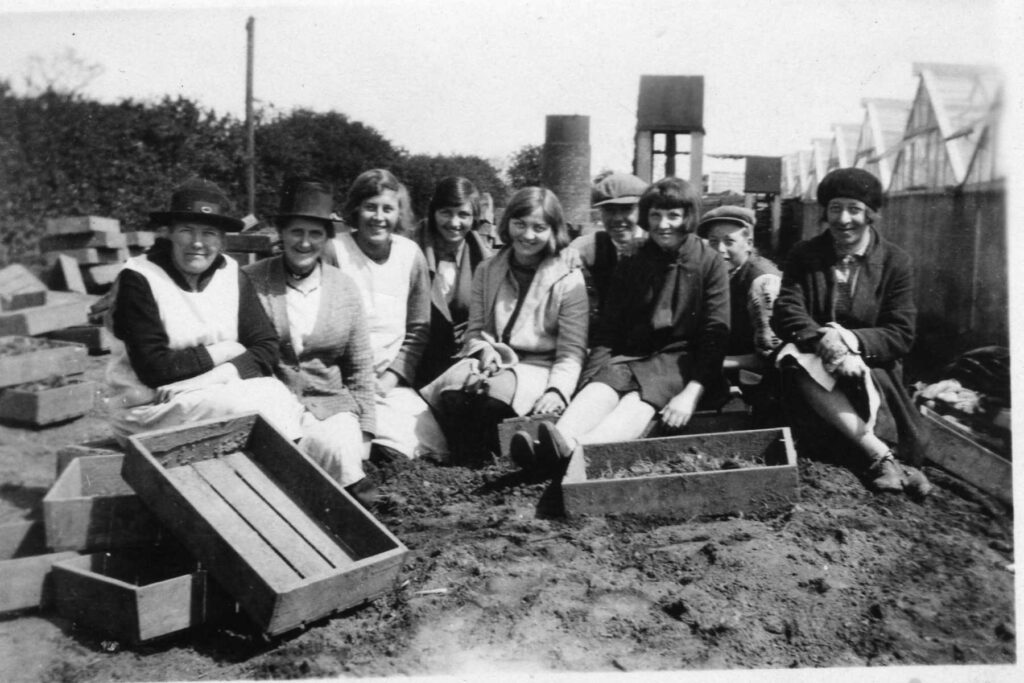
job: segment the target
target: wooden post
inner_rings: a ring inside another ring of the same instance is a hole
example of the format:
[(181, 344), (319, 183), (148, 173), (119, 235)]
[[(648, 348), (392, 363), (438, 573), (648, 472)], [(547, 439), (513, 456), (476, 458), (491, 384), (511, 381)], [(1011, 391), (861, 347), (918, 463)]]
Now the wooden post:
[(254, 50), (254, 17), (249, 17), (246, 24), (247, 38), (246, 92), (246, 155), (247, 177), (247, 196), (248, 200), (247, 213), (251, 215), (255, 214), (255, 155), (253, 105), (253, 72)]
[(653, 173), (653, 132), (646, 130), (638, 130), (636, 134), (635, 145), (634, 175), (649, 183), (652, 181)]
[(703, 142), (704, 134), (701, 132), (690, 132), (690, 183), (697, 189), (699, 193), (703, 194), (703, 181), (702, 177), (703, 159)]

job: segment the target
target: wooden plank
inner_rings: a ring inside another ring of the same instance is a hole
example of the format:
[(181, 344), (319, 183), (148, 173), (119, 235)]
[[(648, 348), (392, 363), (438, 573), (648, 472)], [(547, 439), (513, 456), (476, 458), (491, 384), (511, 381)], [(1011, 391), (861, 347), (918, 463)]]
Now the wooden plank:
[(130, 643), (138, 642), (138, 631), (135, 587), (125, 582), (107, 579), (93, 571), (94, 556), (81, 556), (56, 563), (51, 570), (55, 606), (58, 613), (64, 618), (115, 639)]
[(334, 568), (343, 569), (352, 565), (354, 561), (337, 543), (334, 538), (326, 532), (289, 496), (270, 480), (266, 473), (244, 453), (239, 452), (226, 456), (222, 459), (262, 498), (313, 548)]
[(37, 390), (29, 390), (19, 387), (8, 388), (0, 392), (0, 418), (38, 427), (46, 426), (82, 416), (92, 408), (98, 385), (90, 381), (79, 381), (67, 385)]
[(155, 242), (155, 233), (148, 231), (133, 231), (124, 233), (128, 247), (138, 247), (144, 249), (151, 247)]
[(143, 437), (129, 437), (129, 441), (136, 452), (150, 454), (160, 466), (168, 469), (224, 454), (246, 449), (251, 431), (257, 418), (256, 413), (233, 418), (207, 421), (191, 425), (186, 429), (177, 427), (149, 432)]
[(57, 253), (55, 262), (51, 264), (55, 275), (54, 275), (52, 284), (57, 288), (62, 288), (69, 291), (85, 294), (87, 291), (80, 269), (78, 262), (72, 256), (61, 253)]
[(980, 444), (968, 438), (944, 420), (939, 415), (925, 407), (920, 408), (931, 437), (931, 443), (926, 455), (930, 461), (1009, 505), (1013, 505), (1012, 474), (1012, 462), (1004, 458)]
[(57, 374), (79, 374), (84, 372), (87, 364), (87, 352), (83, 345), (64, 342), (36, 339), (22, 335), (0, 336), (0, 388), (18, 385), (46, 379)]
[(237, 261), (240, 266), (246, 266), (256, 262), (258, 259), (257, 253), (251, 252), (226, 251), (225, 254)]
[(76, 216), (74, 217), (63, 217), (47, 219), (46, 224), (46, 232), (50, 235), (57, 235), (87, 233), (98, 231), (120, 233), (120, 223), (117, 219), (93, 216)]
[(212, 458), (191, 465), (203, 478), (273, 550), (303, 578), (318, 576), (331, 569), (331, 565), (273, 508), (249, 486), (245, 485), (236, 472), (224, 461), (219, 458)]
[(95, 290), (110, 286), (117, 278), (123, 268), (124, 264), (121, 262), (109, 264), (88, 266), (82, 269), (82, 274), (88, 288)]
[(50, 579), (50, 569), (54, 563), (77, 556), (76, 552), (60, 552), (0, 561), (0, 613), (4, 613), (22, 610), (49, 606), (53, 600), (52, 583)]
[(45, 262), (50, 266), (59, 261), (59, 257), (63, 255), (71, 257), (80, 265), (110, 264), (124, 262), (129, 256), (128, 248), (117, 248), (113, 249), (92, 247), (94, 248), (72, 249), (57, 251), (50, 251), (41, 253)]
[(224, 241), (224, 250), (228, 252), (251, 252), (269, 255), (273, 251), (275, 244), (280, 240), (276, 234), (262, 233), (226, 233)]
[(68, 292), (49, 291), (47, 305), (28, 308), (12, 312), (0, 313), (0, 335), (22, 335), (33, 336), (74, 325), (87, 324), (89, 307), (97, 297)]
[(90, 355), (102, 355), (110, 352), (114, 342), (114, 338), (111, 332), (101, 325), (78, 325), (46, 333), (45, 338), (61, 341), (70, 342), (86, 345)]
[(35, 306), (45, 305), (47, 298), (48, 288), (31, 271), (19, 264), (12, 264), (0, 270), (0, 311), (12, 311)]
[(39, 248), (40, 252), (73, 250), (91, 248), (125, 248), (129, 245), (125, 233), (94, 230), (86, 233), (51, 235), (42, 236), (39, 241)]
[(276, 590), (280, 591), (300, 578), (294, 569), (218, 494), (192, 466), (182, 466), (167, 470), (168, 477), (178, 485), (200, 514), (248, 565), (253, 568)]

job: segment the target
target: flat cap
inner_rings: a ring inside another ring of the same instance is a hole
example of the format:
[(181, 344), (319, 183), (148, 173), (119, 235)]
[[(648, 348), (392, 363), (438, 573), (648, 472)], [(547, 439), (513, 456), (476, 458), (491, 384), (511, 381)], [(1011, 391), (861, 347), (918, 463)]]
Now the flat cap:
[(729, 205), (717, 207), (706, 212), (701, 219), (697, 227), (698, 236), (704, 237), (710, 228), (711, 224), (722, 222), (735, 224), (740, 227), (753, 228), (756, 222), (755, 211), (741, 206)]
[(597, 207), (615, 204), (625, 205), (638, 203), (641, 196), (648, 187), (647, 183), (634, 175), (622, 173), (611, 173), (597, 181), (592, 188), (592, 206)]

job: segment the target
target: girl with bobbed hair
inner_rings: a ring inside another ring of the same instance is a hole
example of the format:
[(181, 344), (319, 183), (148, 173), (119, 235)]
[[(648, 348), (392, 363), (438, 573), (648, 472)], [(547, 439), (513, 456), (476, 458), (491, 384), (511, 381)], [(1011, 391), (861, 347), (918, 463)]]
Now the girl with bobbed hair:
[(493, 254), (485, 239), (476, 230), (480, 215), (480, 195), (473, 183), (464, 177), (449, 176), (437, 183), (417, 239), (426, 259), (431, 284), (430, 295), (431, 309), (429, 338), (417, 375), (416, 386), (424, 386), (446, 370), (461, 347), (469, 315), (473, 274), (481, 263)]
[(416, 243), (397, 232), (404, 227), (408, 212), (408, 195), (404, 186), (386, 169), (374, 169), (361, 173), (350, 186), (343, 209), (343, 216), (351, 231), (339, 234), (332, 240), (338, 267), (356, 282), (366, 312), (375, 379), (376, 409), (376, 434), (372, 448), (380, 457), (391, 458), (397, 453), (409, 458), (432, 453), (443, 457), (448, 452), (445, 440), (427, 406), (412, 387), (428, 340), (430, 324), (430, 286), (426, 262)]
[(513, 459), (524, 468), (540, 465), (548, 469), (565, 463), (580, 444), (637, 439), (656, 413), (666, 427), (677, 428), (687, 424), (702, 398), (713, 405), (728, 397), (722, 366), (729, 335), (729, 277), (721, 257), (694, 233), (701, 206), (698, 192), (684, 180), (667, 177), (648, 188), (641, 197), (639, 223), (650, 235), (634, 256), (618, 263), (608, 289), (606, 307), (594, 335), (584, 385), (556, 424), (541, 423), (536, 445), (524, 431), (514, 435), (511, 446)]
[[(435, 410), (444, 413), (440, 392), (464, 381), (467, 368), (486, 377), (513, 377), (506, 402), (515, 415), (560, 413), (568, 403), (577, 384), (586, 354), (589, 305), (578, 254), (567, 248), (569, 235), (559, 200), (550, 190), (529, 186), (513, 194), (500, 222), (499, 231), (505, 245), (494, 257), (480, 265), (473, 278), (468, 324), (460, 356), (470, 360), (457, 363), (422, 391)], [(447, 415), (441, 421), (455, 429), (461, 428), (457, 416)]]

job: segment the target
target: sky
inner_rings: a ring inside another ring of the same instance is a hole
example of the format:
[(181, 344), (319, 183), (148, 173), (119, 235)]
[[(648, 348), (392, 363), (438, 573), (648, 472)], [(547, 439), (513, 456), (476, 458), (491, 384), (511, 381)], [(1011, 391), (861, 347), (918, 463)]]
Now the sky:
[(82, 93), (105, 102), (183, 95), (221, 113), (244, 117), (246, 18), (255, 17), (254, 91), (259, 106), (285, 112), (298, 107), (339, 111), (374, 128), (409, 153), (477, 155), (500, 162), (524, 145), (543, 143), (545, 115), (580, 114), (590, 116), (592, 170), (630, 170), (640, 74), (705, 75), (705, 153), (779, 155), (809, 148), (811, 137), (827, 136), (832, 123), (861, 123), (863, 97), (914, 97), (913, 63), (934, 61), (1010, 65), (1009, 26), (1020, 26), (1021, 4), (1005, 0), (493, 0), (336, 0), (332, 2), (124, 2), (91, 0), (38, 2), (0, 0), (0, 77), (22, 88), (32, 55), (47, 59), (70, 48), (84, 61), (104, 68)]

